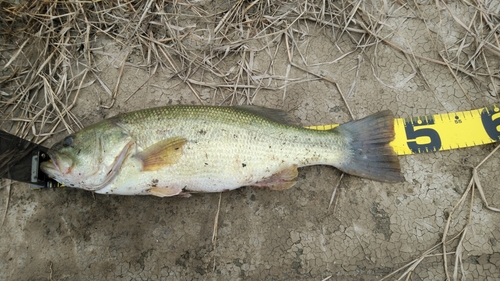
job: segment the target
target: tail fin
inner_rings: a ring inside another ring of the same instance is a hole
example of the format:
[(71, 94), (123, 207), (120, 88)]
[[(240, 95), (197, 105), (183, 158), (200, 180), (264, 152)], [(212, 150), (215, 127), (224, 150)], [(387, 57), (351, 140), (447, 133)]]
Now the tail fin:
[(400, 170), (400, 166), (398, 158), (394, 150), (389, 144), (394, 138), (394, 117), (391, 111), (387, 110), (369, 116), (362, 119), (343, 124), (333, 130), (338, 131), (341, 135), (345, 136), (349, 145), (350, 155), (338, 168), (347, 173), (358, 176), (384, 182), (400, 182), (404, 180)]

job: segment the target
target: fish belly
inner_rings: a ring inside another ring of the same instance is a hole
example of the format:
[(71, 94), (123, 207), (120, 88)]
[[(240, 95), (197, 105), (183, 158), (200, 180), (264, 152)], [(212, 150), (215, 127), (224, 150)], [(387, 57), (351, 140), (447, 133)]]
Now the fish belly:
[(207, 130), (202, 139), (184, 132), (184, 136), (188, 141), (183, 148), (183, 154), (177, 163), (166, 166), (156, 171), (142, 171), (140, 162), (130, 156), (125, 162), (119, 174), (113, 183), (99, 191), (99, 193), (119, 194), (124, 195), (147, 194), (148, 190), (156, 187), (181, 189), (188, 192), (218, 192), (231, 190), (244, 186), (250, 186), (254, 185), (264, 187), (269, 186), (280, 180), (286, 180), (286, 174), (279, 174), (288, 169), (292, 169), (303, 166), (322, 164), (332, 165), (338, 157), (336, 149), (331, 147), (331, 143), (326, 143), (327, 139), (331, 141), (332, 137), (324, 138), (326, 142), (317, 142), (317, 136), (303, 136), (303, 132), (296, 133), (282, 132), (270, 132), (266, 134), (256, 131), (235, 127), (222, 130)]

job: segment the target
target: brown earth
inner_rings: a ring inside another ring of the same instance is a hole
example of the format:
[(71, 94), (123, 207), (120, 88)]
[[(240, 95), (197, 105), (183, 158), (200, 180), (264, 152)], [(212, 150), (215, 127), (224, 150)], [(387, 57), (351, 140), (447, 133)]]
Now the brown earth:
[[(494, 149), (496, 144), (469, 148), (400, 157), (405, 183), (387, 184), (345, 175), (341, 181), (333, 205), (329, 207), (330, 198), (340, 179), (341, 172), (331, 167), (319, 166), (301, 169), (297, 186), (282, 192), (247, 187), (221, 194), (197, 194), (189, 198), (158, 198), (146, 196), (107, 196), (70, 188), (31, 190), (27, 184), (2, 182), (0, 193), (0, 214), (6, 213), (0, 232), (0, 280), (377, 280), (422, 257), (411, 273), (411, 280), (442, 280), (446, 279), (441, 242), (448, 217), (467, 187), (472, 175), (472, 169)], [(465, 3), (418, 1), (403, 5), (373, 1), (374, 7), (363, 4), (358, 9), (370, 9), (375, 16), (364, 21), (381, 23), (376, 37), (303, 18), (279, 17), (288, 11), (303, 9), (304, 3), (285, 3), (272, 14), (262, 11), (262, 17), (272, 16), (277, 27), (284, 26), (279, 35), (258, 36), (259, 28), (251, 29), (241, 26), (245, 39), (214, 66), (225, 78), (193, 65), (191, 70), (179, 56), (171, 56), (182, 70), (177, 74), (166, 60), (153, 71), (140, 47), (123, 45), (99, 33), (90, 43), (96, 63), (96, 75), (112, 91), (121, 76), (115, 104), (110, 109), (102, 108), (113, 101), (96, 77), (89, 75), (86, 81), (94, 81), (80, 92), (72, 112), (84, 126), (121, 112), (170, 104), (234, 104), (251, 103), (285, 110), (303, 125), (341, 123), (351, 120), (348, 106), (356, 119), (389, 108), (398, 118), (473, 109), (498, 102), (498, 54), (483, 49), (476, 64), (461, 72), (442, 64), (443, 57), (451, 58), (449, 64), (458, 64), (475, 56), (476, 40), (459, 24), (458, 19), (466, 25), (477, 22), (480, 10)], [(455, 263), (459, 262), (457, 278), (467, 280), (500, 280), (500, 214), (486, 209), (476, 189), (472, 203), (469, 196), (453, 214), (447, 236), (450, 240), (464, 229), (466, 233), (446, 246), (448, 271), (452, 279)], [(182, 42), (201, 57), (216, 53), (220, 59), (227, 50), (209, 50), (209, 31), (239, 2), (253, 14), (260, 5), (250, 6), (252, 2), (230, 1), (192, 1), (191, 5), (215, 13), (211, 23), (196, 17), (178, 17), (177, 24), (193, 31)], [(499, 174), (500, 157), (497, 152), (479, 169), (479, 178), (490, 205), (500, 207)], [(483, 61), (489, 62), (490, 76), (466, 75), (467, 71), (489, 72)], [(68, 133), (60, 131), (43, 144), (49, 146)], [(241, 77), (236, 87), (224, 86), (233, 77)], [(220, 199), (216, 243), (212, 238)], [(405, 268), (387, 279), (395, 280), (409, 268)], [(187, 1), (179, 9), (189, 14)], [(437, 245), (436, 249), (423, 258), (426, 251)], [(74, 61), (73, 69), (85, 68)], [(74, 131), (78, 129), (76, 122), (69, 122)], [(228, 40), (239, 41), (234, 32)], [(498, 4), (485, 8), (498, 11)], [(364, 20), (357, 15), (353, 20)]]

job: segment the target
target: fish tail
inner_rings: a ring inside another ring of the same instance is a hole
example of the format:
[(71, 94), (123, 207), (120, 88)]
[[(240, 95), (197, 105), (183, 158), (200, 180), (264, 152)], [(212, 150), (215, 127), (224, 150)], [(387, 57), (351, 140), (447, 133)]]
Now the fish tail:
[(335, 130), (346, 138), (346, 142), (348, 145), (346, 157), (337, 168), (347, 173), (358, 176), (384, 182), (400, 182), (404, 180), (402, 175), (398, 158), (393, 148), (389, 143), (394, 140), (395, 133), (394, 130), (394, 117), (391, 111), (387, 110), (366, 117), (362, 119), (343, 124), (332, 130)]

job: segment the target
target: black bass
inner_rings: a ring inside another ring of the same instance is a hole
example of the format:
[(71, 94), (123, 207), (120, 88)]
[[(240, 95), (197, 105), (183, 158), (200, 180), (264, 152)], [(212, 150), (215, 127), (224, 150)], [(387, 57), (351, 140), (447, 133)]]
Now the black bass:
[(123, 114), (104, 120), (67, 137), (49, 151), (50, 160), (41, 164), (41, 170), (64, 185), (104, 194), (172, 196), (194, 192), (221, 192), (245, 186), (263, 187), (275, 190), (284, 190), (293, 186), (298, 173), (297, 168), (312, 165), (331, 165), (349, 174), (385, 182), (398, 182), (403, 180), (397, 155), (389, 144), (394, 138), (394, 117), (390, 111), (383, 111), (359, 120), (350, 122), (328, 131), (311, 130), (290, 124), (282, 111), (254, 106), (242, 106), (226, 107), (181, 105), (141, 110)]

